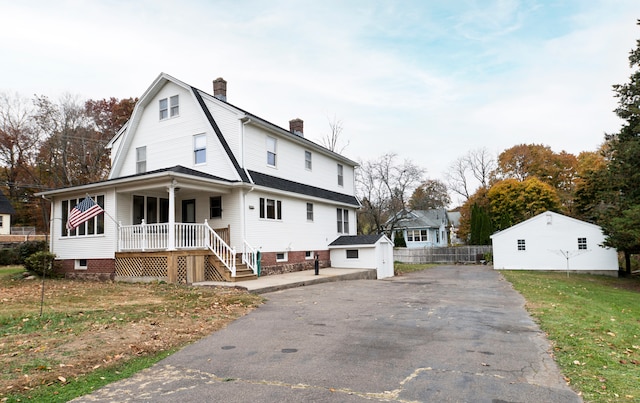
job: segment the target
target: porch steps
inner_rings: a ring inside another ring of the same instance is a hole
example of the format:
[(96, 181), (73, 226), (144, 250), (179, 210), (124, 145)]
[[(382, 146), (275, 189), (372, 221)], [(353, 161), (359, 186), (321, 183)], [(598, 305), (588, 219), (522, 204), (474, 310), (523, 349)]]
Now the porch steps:
[(241, 258), (237, 256), (236, 263), (236, 277), (232, 277), (230, 272), (215, 255), (209, 255), (210, 264), (215, 267), (219, 274), (223, 277), (225, 282), (236, 282), (250, 280), (254, 280), (258, 278), (249, 267), (245, 264), (241, 262)]

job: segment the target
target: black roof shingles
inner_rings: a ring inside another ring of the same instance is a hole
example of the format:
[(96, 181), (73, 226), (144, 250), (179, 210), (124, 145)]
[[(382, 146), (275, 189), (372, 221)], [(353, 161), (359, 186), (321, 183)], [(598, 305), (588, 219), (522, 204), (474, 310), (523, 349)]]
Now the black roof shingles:
[(369, 235), (341, 236), (328, 245), (331, 246), (338, 246), (361, 245), (371, 245), (376, 243), (384, 234), (371, 234)]
[(15, 214), (15, 211), (11, 203), (1, 191), (0, 192), (0, 214)]
[(254, 171), (248, 171), (254, 182), (257, 186), (258, 185), (280, 190), (306, 195), (344, 203), (356, 206), (359, 206), (359, 203), (355, 197), (348, 195), (296, 182), (280, 178)]

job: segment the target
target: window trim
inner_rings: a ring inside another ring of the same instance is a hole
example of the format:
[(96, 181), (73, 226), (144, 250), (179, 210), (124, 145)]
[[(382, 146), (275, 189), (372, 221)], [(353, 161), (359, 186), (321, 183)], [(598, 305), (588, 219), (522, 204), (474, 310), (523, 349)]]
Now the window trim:
[(587, 250), (588, 248), (587, 238), (585, 237), (578, 237), (578, 250)]
[[(276, 252), (275, 254), (276, 262), (287, 262), (288, 260), (288, 252)], [(279, 255), (282, 255), (281, 259), (280, 257), (279, 259)]]
[(342, 234), (349, 234), (349, 209), (337, 208), (336, 212), (337, 226), (337, 233)]
[[(210, 199), (210, 204), (209, 208), (210, 212), (210, 219), (218, 219), (222, 218), (223, 211), (222, 204), (222, 196), (212, 196), (208, 199)], [(216, 201), (215, 205), (214, 206), (214, 201)], [(218, 211), (219, 209), (219, 213), (218, 215)]]
[(346, 259), (359, 259), (359, 249), (346, 249)]
[[(267, 164), (267, 166), (272, 167), (277, 167), (277, 138), (271, 136), (267, 136), (266, 139)], [(271, 163), (271, 158), (273, 161), (273, 163)], [(273, 147), (270, 146), (272, 145)]]
[(306, 150), (304, 151), (305, 155), (305, 169), (309, 171), (312, 171), (312, 154), (310, 151)]
[[(201, 165), (206, 164), (207, 160), (207, 138), (206, 134), (202, 133), (201, 134), (197, 134), (193, 136), (194, 160), (194, 165)], [(204, 145), (199, 147), (198, 142), (199, 139), (203, 139)], [(203, 155), (203, 161), (198, 161), (198, 155)]]
[(314, 207), (313, 203), (306, 203), (306, 217), (308, 222), (313, 222), (314, 220)]
[[(271, 199), (263, 197), (259, 197), (259, 218), (269, 220), (275, 220), (282, 221), (282, 201), (277, 199)], [(273, 202), (273, 217), (269, 217), (269, 207), (270, 202)]]
[(337, 164), (337, 176), (338, 186), (343, 187), (344, 185), (344, 168), (342, 164)]
[(136, 150), (136, 174), (145, 173), (146, 171), (147, 159), (146, 144), (145, 146), (137, 147)]
[[(104, 211), (97, 215), (82, 223), (72, 230), (67, 230), (66, 226), (70, 212), (74, 207), (85, 198), (82, 196), (76, 199), (65, 199), (61, 200), (61, 221), (61, 237), (67, 238), (105, 236), (105, 215)], [(90, 196), (96, 204), (97, 204), (104, 210), (105, 206), (105, 194), (95, 194)]]
[(159, 99), (159, 120), (161, 121), (169, 119), (175, 117), (179, 116), (179, 94), (177, 94), (172, 96)]
[(305, 260), (314, 260), (315, 258), (315, 253), (312, 251), (305, 251)]

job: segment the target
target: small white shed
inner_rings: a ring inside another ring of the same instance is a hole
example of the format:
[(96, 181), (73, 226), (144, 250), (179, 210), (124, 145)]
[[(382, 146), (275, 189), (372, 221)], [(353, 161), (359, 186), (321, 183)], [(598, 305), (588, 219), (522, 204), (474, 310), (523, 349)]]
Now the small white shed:
[(494, 269), (523, 270), (564, 270), (577, 271), (600, 274), (617, 275), (618, 269), (617, 253), (615, 249), (607, 248), (601, 246), (605, 239), (601, 227), (557, 213), (547, 211), (518, 224), (492, 235)]
[(377, 270), (377, 278), (380, 279), (394, 276), (393, 260), (393, 244), (389, 238), (382, 234), (376, 235), (340, 236), (328, 246), (330, 252), (331, 266), (338, 268), (359, 268), (364, 269), (369, 268)]

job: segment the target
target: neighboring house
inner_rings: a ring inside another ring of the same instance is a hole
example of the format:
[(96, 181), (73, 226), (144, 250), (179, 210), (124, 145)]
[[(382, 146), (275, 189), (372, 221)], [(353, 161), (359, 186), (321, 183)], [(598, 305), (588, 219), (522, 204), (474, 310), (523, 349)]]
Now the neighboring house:
[(376, 269), (378, 279), (393, 277), (394, 273), (393, 260), (393, 243), (389, 238), (382, 234), (376, 235), (341, 236), (334, 241), (329, 245), (332, 266), (339, 268), (367, 268)]
[[(243, 271), (249, 278), (257, 272), (257, 251), (261, 252), (262, 274), (312, 268), (317, 254), (323, 267), (329, 264), (329, 243), (341, 235), (356, 235), (356, 211), (359, 205), (355, 196), (354, 173), (357, 163), (304, 138), (302, 119), (292, 119), (289, 131), (226, 102), (226, 80), (214, 80), (214, 95), (209, 95), (166, 74), (160, 74), (140, 98), (129, 121), (108, 144), (111, 154), (111, 171), (106, 181), (40, 193), (51, 201), (51, 247), (68, 277), (83, 273), (96, 277), (139, 278), (166, 278), (172, 282), (191, 282), (203, 280), (237, 280)], [(70, 210), (88, 194), (106, 211), (71, 231), (65, 229)]]
[(15, 214), (15, 211), (10, 202), (0, 190), (0, 235), (9, 235), (11, 232), (11, 216)]
[(560, 270), (581, 271), (592, 273), (617, 275), (618, 269), (617, 253), (614, 249), (602, 247), (605, 238), (599, 226), (585, 222), (553, 212), (547, 211), (511, 227), (491, 235), (493, 247), (493, 264), (495, 269), (552, 270)]
[(442, 209), (420, 210), (404, 211), (396, 222), (394, 231), (391, 235), (393, 240), (398, 234), (396, 233), (400, 232), (405, 240), (407, 248), (442, 247), (448, 245), (447, 235), (449, 223), (446, 209)]

